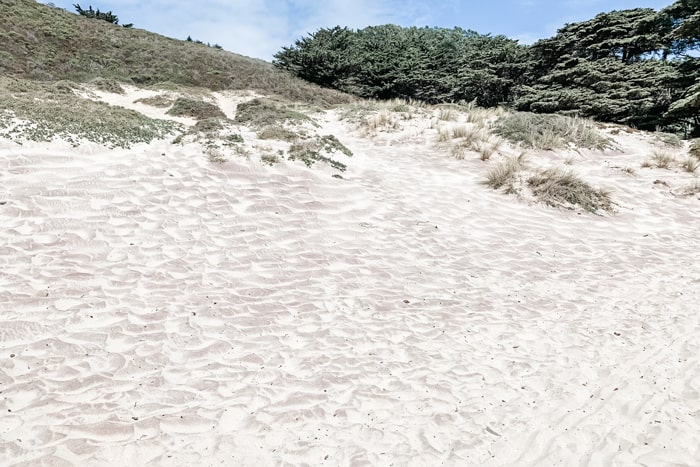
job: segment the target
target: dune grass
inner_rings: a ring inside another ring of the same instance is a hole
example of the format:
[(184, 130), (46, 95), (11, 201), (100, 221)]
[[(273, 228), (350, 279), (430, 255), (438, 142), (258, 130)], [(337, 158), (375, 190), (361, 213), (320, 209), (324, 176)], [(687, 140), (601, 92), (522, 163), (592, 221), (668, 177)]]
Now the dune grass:
[(300, 139), (301, 135), (299, 132), (295, 132), (285, 128), (280, 125), (269, 125), (262, 128), (257, 134), (257, 138), (264, 140), (274, 140), (291, 142)]
[(690, 144), (689, 151), (690, 156), (694, 157), (700, 160), (700, 138), (696, 138), (692, 140), (691, 140)]
[(209, 102), (183, 97), (179, 97), (174, 102), (171, 108), (166, 113), (173, 116), (191, 117), (201, 121), (209, 119), (225, 119), (226, 116), (222, 110), (216, 105)]
[(517, 175), (527, 165), (527, 161), (525, 153), (521, 153), (518, 157), (508, 157), (490, 169), (487, 173), (486, 185), (494, 189), (500, 189), (505, 188), (506, 193), (513, 193)]
[(653, 152), (650, 160), (645, 161), (642, 165), (644, 167), (653, 167), (665, 169), (669, 169), (676, 161), (674, 156), (668, 152), (664, 151), (657, 151), (659, 150)]
[(594, 188), (569, 170), (558, 168), (551, 168), (537, 172), (528, 179), (528, 185), (537, 199), (551, 206), (559, 207), (569, 205), (579, 206), (589, 212), (612, 211), (612, 203), (609, 193), (604, 190)]
[(142, 98), (135, 101), (135, 103), (141, 103), (152, 107), (161, 108), (168, 108), (172, 106), (175, 100), (166, 94), (158, 94), (151, 97)]
[(255, 98), (255, 99), (242, 103), (238, 105), (234, 121), (239, 124), (246, 125), (255, 128), (261, 129), (267, 126), (272, 126), (284, 124), (297, 124), (306, 122), (314, 124), (313, 120), (303, 113), (296, 110), (290, 105), (285, 103), (263, 98)]
[(697, 159), (693, 157), (689, 157), (681, 164), (681, 168), (687, 172), (691, 173), (695, 173), (700, 167), (700, 159)]
[(563, 149), (569, 147), (603, 150), (613, 146), (612, 141), (598, 132), (593, 122), (581, 118), (556, 115), (538, 114), (517, 112), (508, 115), (498, 120), (493, 128), (494, 133), (513, 143), (518, 144), (525, 148), (545, 150)]

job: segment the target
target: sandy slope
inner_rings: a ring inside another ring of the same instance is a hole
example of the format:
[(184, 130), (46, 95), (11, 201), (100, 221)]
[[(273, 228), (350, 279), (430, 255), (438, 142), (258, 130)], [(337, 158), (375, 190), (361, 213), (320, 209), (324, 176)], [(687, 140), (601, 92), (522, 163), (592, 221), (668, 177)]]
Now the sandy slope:
[[(18, 145), (0, 141), (0, 462), (4, 465), (280, 465), (697, 465), (700, 461), (700, 232), (699, 199), (674, 196), (668, 191), (692, 178), (678, 171), (641, 169), (632, 177), (618, 167), (638, 167), (652, 146), (643, 135), (620, 135), (621, 151), (576, 156), (575, 168), (589, 179), (612, 190), (619, 209), (615, 216), (594, 216), (529, 204), (483, 187), (485, 163), (475, 159), (455, 160), (417, 138), (411, 143), (390, 134), (364, 139), (330, 112), (323, 121), (324, 132), (336, 134), (355, 154), (343, 181), (290, 162), (268, 167), (255, 160), (233, 159), (222, 165), (209, 163), (197, 145), (175, 146), (162, 142), (117, 152), (86, 144), (77, 150), (59, 143)], [(543, 154), (543, 164), (559, 155)]]

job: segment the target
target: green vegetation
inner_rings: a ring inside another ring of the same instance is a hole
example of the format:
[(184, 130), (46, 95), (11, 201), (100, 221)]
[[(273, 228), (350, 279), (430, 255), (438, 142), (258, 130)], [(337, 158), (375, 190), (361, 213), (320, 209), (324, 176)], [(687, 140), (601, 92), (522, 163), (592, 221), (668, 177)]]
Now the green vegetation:
[(503, 36), (493, 37), (457, 28), (453, 30), (438, 28), (404, 28), (392, 25), (370, 27), (356, 31), (339, 27), (323, 29), (295, 42), (293, 46), (284, 48), (275, 55), (275, 65), (309, 81), (367, 98), (410, 98), (432, 103), (476, 100), (479, 105), (489, 106), (512, 100), (514, 85), (518, 83), (525, 69), (527, 49), (516, 42)]
[[(73, 5), (78, 14), (88, 18), (102, 20), (115, 25), (119, 25), (119, 20), (117, 16), (112, 13), (111, 11), (107, 12), (102, 12), (98, 9), (94, 11), (91, 5), (87, 10), (82, 8), (78, 3)], [(128, 28), (133, 27), (133, 24), (129, 23), (122, 26)]]
[(566, 148), (572, 145), (578, 148), (585, 148), (602, 150), (612, 146), (611, 140), (598, 132), (593, 123), (585, 119), (569, 117), (558, 115), (548, 115), (528, 113), (513, 113), (497, 121), (493, 129), (495, 134), (515, 143), (519, 144), (526, 148), (552, 150)]
[(612, 203), (609, 193), (604, 190), (596, 189), (582, 180), (571, 171), (555, 168), (545, 170), (537, 173), (528, 179), (528, 184), (537, 198), (541, 201), (552, 206), (559, 207), (569, 205), (579, 206), (589, 212), (595, 213), (600, 210), (607, 211), (612, 211)]
[(171, 108), (166, 112), (168, 115), (188, 117), (194, 118), (198, 120), (217, 119), (224, 119), (227, 117), (218, 106), (205, 101), (182, 97), (176, 99)]
[(499, 189), (504, 188), (506, 193), (513, 193), (516, 191), (514, 186), (517, 179), (517, 174), (527, 165), (525, 153), (522, 153), (520, 156), (507, 158), (489, 170), (487, 176), (486, 185), (494, 189)]
[(164, 94), (159, 94), (151, 97), (142, 98), (135, 101), (135, 103), (142, 103), (153, 107), (162, 108), (170, 108), (173, 104), (173, 99)]
[(311, 167), (315, 162), (324, 162), (341, 172), (346, 170), (346, 165), (332, 158), (334, 153), (339, 152), (349, 157), (352, 157), (352, 152), (346, 147), (333, 135), (326, 135), (315, 139), (292, 144), (289, 150), (289, 160), (299, 160), (305, 163), (307, 167)]
[(74, 14), (30, 0), (0, 0), (0, 75), (48, 81), (69, 80), (79, 82), (87, 82), (98, 77), (141, 86), (153, 85), (163, 89), (163, 83), (219, 90), (227, 89), (234, 90), (249, 89), (295, 101), (324, 106), (353, 101), (350, 96), (334, 91), (320, 88), (276, 70), (271, 64), (214, 48), (168, 38), (144, 30), (124, 28), (106, 21), (100, 21)]
[(96, 89), (100, 91), (123, 95), (125, 92), (123, 88), (117, 81), (111, 79), (97, 78), (90, 82)]
[(269, 99), (257, 98), (250, 101), (239, 104), (236, 111), (235, 122), (239, 124), (247, 125), (257, 128), (285, 123), (296, 124), (306, 122), (312, 123), (312, 120), (304, 114), (291, 108), (287, 105)]
[[(274, 63), (277, 67), (312, 82), (367, 98), (410, 98), (432, 103), (472, 101), (481, 106), (507, 105), (525, 111), (574, 115), (630, 125), (646, 130), (661, 129), (686, 136), (700, 134), (700, 7), (700, 0), (679, 0), (658, 12), (648, 7), (601, 13), (591, 20), (564, 25), (554, 37), (525, 46), (503, 36), (484, 35), (458, 28), (404, 28), (393, 25), (376, 26), (358, 30), (336, 27), (316, 31), (277, 52)], [(450, 120), (450, 111), (441, 111), (440, 119)]]
[(75, 145), (88, 141), (112, 147), (127, 148), (141, 142), (150, 142), (156, 139), (161, 139), (180, 131), (182, 126), (170, 121), (151, 119), (137, 112), (80, 97), (72, 91), (77, 85), (68, 82), (44, 83), (4, 77), (0, 77), (0, 136), (19, 142), (24, 140), (39, 141), (49, 141), (55, 138), (61, 138)]
[(285, 128), (280, 125), (268, 125), (260, 130), (257, 134), (257, 138), (265, 140), (294, 141), (300, 138), (299, 134)]

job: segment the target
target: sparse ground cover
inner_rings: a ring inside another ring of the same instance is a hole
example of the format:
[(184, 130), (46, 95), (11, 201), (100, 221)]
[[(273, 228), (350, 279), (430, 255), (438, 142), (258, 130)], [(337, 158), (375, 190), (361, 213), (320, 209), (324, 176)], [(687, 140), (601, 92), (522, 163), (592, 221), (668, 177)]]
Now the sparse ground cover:
[(294, 124), (309, 123), (313, 124), (313, 120), (304, 113), (294, 108), (292, 104), (277, 102), (273, 100), (264, 98), (256, 98), (246, 102), (242, 103), (237, 106), (236, 115), (234, 121), (239, 124), (246, 125), (252, 128), (262, 128), (267, 126), (285, 124)]
[(346, 170), (347, 165), (333, 158), (335, 154), (340, 153), (348, 157), (352, 157), (352, 152), (345, 146), (333, 135), (325, 135), (306, 141), (292, 144), (289, 150), (288, 156), (290, 160), (298, 160), (310, 167), (317, 162), (324, 162), (336, 169), (342, 172)]
[(0, 77), (0, 136), (19, 142), (24, 140), (39, 141), (49, 141), (58, 137), (77, 146), (82, 141), (95, 142), (106, 146), (127, 148), (139, 143), (162, 139), (181, 131), (181, 126), (175, 122), (149, 118), (135, 111), (78, 96), (73, 90), (78, 88), (78, 84), (67, 82), (48, 83), (5, 77)]
[(200, 100), (184, 97), (179, 97), (174, 102), (172, 106), (167, 112), (168, 115), (189, 117), (194, 118), (200, 121), (215, 119), (224, 119), (227, 117), (222, 110), (216, 105), (204, 100)]

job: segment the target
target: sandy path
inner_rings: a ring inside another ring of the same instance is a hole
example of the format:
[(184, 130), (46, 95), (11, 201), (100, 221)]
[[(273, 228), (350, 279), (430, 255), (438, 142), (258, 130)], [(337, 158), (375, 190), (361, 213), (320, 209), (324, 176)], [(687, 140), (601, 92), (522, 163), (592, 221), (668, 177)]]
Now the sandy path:
[(330, 120), (326, 126), (357, 154), (343, 181), (282, 165), (267, 170), (241, 160), (214, 166), (193, 146), (180, 150), (164, 144), (122, 152), (5, 146), (0, 150), (0, 226), (0, 458), (5, 464), (92, 465), (271, 465), (283, 463), (317, 465), (630, 465), (693, 464), (700, 459), (700, 277), (697, 266), (700, 219), (696, 200), (626, 195), (636, 206), (613, 217), (597, 217), (528, 206), (481, 187), (480, 161), (456, 161), (425, 146), (375, 145)]

